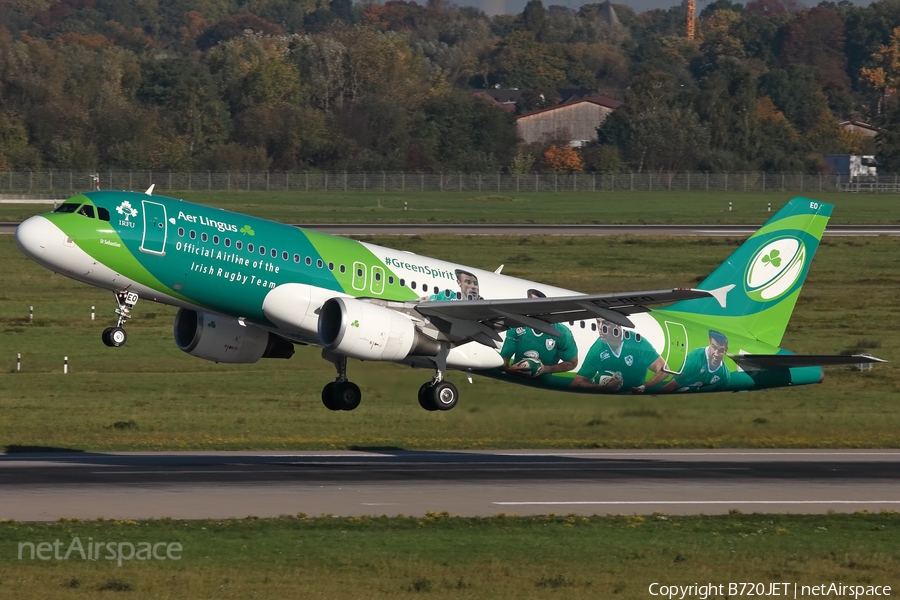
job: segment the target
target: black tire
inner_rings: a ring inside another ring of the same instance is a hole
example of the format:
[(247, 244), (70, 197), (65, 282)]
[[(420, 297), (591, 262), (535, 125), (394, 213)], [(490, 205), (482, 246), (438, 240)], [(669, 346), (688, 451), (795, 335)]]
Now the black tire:
[(335, 382), (330, 382), (323, 387), (322, 394), (322, 400), (324, 405), (330, 410), (335, 411), (340, 410), (335, 401)]
[(455, 407), (459, 398), (459, 393), (455, 385), (450, 382), (445, 380), (434, 386), (431, 391), (432, 400), (438, 410), (447, 411)]
[(418, 392), (418, 402), (422, 408), (428, 411), (437, 411), (438, 409), (434, 402), (433, 396), (431, 393), (431, 383), (426, 381), (420, 388)]
[(104, 345), (112, 348), (113, 344), (110, 338), (110, 333), (113, 328), (109, 327), (104, 329), (101, 336)]
[(112, 347), (121, 347), (126, 343), (127, 339), (127, 335), (124, 329), (118, 327), (110, 328), (108, 336)]
[(346, 381), (335, 385), (334, 401), (338, 410), (351, 411), (358, 407), (361, 401), (361, 390), (357, 385), (348, 381)]

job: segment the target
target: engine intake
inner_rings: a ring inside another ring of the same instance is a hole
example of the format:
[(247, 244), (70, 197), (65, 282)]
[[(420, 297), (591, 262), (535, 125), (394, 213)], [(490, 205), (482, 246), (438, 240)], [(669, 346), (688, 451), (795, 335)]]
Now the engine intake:
[(319, 316), (318, 331), (320, 341), (325, 348), (343, 355), (364, 360), (401, 360), (409, 356), (436, 356), (440, 350), (440, 344), (435, 340), (421, 333), (406, 315), (385, 307), (350, 298), (331, 298), (324, 303)]
[(176, 315), (174, 325), (174, 339), (179, 349), (193, 356), (220, 363), (254, 363), (263, 358), (290, 358), (294, 352), (293, 343), (252, 324), (241, 325), (236, 319), (182, 308)]

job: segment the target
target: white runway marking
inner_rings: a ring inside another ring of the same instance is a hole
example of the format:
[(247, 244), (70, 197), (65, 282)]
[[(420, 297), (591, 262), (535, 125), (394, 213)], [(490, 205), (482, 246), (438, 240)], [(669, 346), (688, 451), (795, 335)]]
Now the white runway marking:
[(675, 501), (660, 500), (656, 501), (553, 501), (491, 502), (495, 505), (516, 506), (547, 505), (547, 506), (568, 505), (693, 505), (736, 504), (760, 504), (764, 505), (793, 504), (900, 504), (900, 500), (726, 500), (692, 501), (688, 500), (682, 501)]

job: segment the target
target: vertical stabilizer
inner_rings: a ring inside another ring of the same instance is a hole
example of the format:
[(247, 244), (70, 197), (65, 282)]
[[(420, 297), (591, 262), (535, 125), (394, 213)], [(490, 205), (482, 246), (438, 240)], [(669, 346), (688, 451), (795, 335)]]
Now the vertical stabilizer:
[(735, 330), (744, 330), (761, 341), (778, 346), (782, 338), (834, 205), (800, 197), (791, 200), (697, 287), (714, 293), (714, 298), (682, 301), (666, 308), (667, 312), (709, 316)]

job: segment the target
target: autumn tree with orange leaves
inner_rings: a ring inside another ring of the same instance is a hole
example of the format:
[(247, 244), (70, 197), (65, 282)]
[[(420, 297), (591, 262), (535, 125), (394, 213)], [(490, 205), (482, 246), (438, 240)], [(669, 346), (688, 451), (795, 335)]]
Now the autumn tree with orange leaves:
[(552, 144), (542, 155), (544, 164), (549, 171), (556, 172), (564, 172), (568, 173), (575, 172), (579, 172), (583, 170), (583, 163), (577, 152), (572, 147), (559, 147)]

